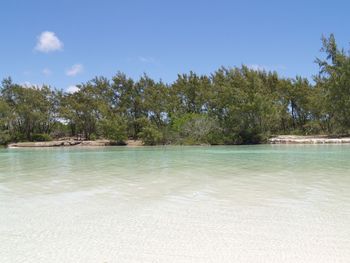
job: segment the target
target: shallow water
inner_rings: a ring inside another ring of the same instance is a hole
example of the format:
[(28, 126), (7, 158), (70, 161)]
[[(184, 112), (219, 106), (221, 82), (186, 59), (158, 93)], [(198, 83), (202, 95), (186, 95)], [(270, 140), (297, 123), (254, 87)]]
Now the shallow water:
[(0, 149), (0, 262), (109, 262), (349, 262), (350, 256), (350, 145), (313, 145), (289, 146), (267, 145), (265, 146), (125, 148), (121, 147), (91, 148), (15, 149)]

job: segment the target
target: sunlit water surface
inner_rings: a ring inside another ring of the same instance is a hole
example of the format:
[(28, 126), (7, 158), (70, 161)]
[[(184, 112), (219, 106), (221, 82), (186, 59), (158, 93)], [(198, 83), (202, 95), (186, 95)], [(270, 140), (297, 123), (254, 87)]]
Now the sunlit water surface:
[(269, 146), (125, 148), (121, 147), (91, 148), (17, 149), (0, 149), (0, 262), (60, 262), (102, 262), (313, 262), (350, 262), (350, 146), (343, 145)]

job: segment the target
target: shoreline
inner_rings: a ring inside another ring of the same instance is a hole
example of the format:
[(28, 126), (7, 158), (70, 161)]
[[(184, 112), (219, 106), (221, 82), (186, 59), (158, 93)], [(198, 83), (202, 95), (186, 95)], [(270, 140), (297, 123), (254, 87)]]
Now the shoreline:
[(286, 135), (280, 135), (269, 139), (267, 144), (350, 144), (350, 137), (333, 137), (325, 135), (308, 136)]
[[(73, 140), (53, 140), (55, 141), (39, 142), (25, 142), (11, 143), (4, 147), (11, 148), (38, 148), (61, 147), (98, 147), (113, 146), (136, 147), (140, 147), (145, 146), (141, 140), (128, 140), (123, 144), (116, 144), (115, 142), (108, 140), (83, 141)], [(281, 135), (270, 138), (265, 144), (350, 144), (350, 137), (333, 137), (325, 135), (308, 136), (288, 135)]]
[(53, 140), (55, 141), (39, 142), (25, 142), (11, 143), (6, 146), (8, 148), (42, 148), (65, 147), (96, 147), (115, 146), (132, 147), (136, 147), (143, 146), (142, 142), (138, 140), (127, 140), (124, 145), (119, 145), (112, 141), (108, 140), (83, 141), (73, 140)]

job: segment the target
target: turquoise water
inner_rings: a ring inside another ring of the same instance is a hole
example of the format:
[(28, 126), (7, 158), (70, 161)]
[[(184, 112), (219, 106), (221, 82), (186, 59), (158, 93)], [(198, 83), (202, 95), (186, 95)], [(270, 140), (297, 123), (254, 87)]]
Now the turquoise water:
[(131, 148), (116, 147), (90, 148), (4, 149), (0, 149), (0, 254), (1, 262), (349, 262), (350, 254), (350, 145), (262, 145), (256, 146), (209, 147), (153, 147)]

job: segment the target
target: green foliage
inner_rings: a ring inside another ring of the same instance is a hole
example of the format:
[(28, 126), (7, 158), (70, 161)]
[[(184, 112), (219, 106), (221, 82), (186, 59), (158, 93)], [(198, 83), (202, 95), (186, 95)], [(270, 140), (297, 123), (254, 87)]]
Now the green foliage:
[(52, 89), (48, 86), (24, 86), (13, 83), (11, 78), (4, 79), (0, 91), (0, 143), (4, 144), (10, 141), (47, 140), (51, 138), (72, 136), (83, 139), (107, 138), (121, 144), (129, 138), (142, 140), (146, 145), (167, 144), (248, 144), (265, 142), (271, 134), (347, 134), (350, 130), (350, 56), (343, 50), (338, 48), (334, 36), (328, 38), (322, 38), (323, 50), (326, 55), (324, 59), (316, 59), (321, 71), (315, 78), (315, 84), (311, 84), (307, 79), (299, 77), (292, 79), (280, 77), (277, 73), (251, 69), (246, 66), (231, 68), (221, 68), (210, 75), (198, 75), (192, 71), (187, 74), (180, 74), (172, 84), (165, 84), (161, 81), (155, 81), (145, 74), (135, 81), (119, 71), (111, 80), (101, 77), (97, 77), (90, 81), (81, 84), (78, 91), (74, 93), (66, 93)]
[(172, 124), (172, 128), (176, 135), (175, 143), (184, 144), (222, 144), (222, 139), (220, 138), (221, 130), (218, 123), (214, 119), (209, 117), (205, 115), (193, 113), (188, 113), (174, 120)]
[(32, 134), (31, 136), (31, 140), (35, 142), (39, 142), (52, 141), (52, 139), (50, 135), (46, 134)]
[(320, 107), (322, 121), (326, 123), (329, 132), (334, 132), (339, 134), (348, 133), (350, 129), (350, 56), (346, 54), (344, 50), (339, 49), (335, 41), (334, 35), (330, 35), (328, 39), (323, 36), (322, 41), (323, 45), (322, 49), (326, 54), (325, 60), (317, 59), (320, 69), (319, 75), (316, 78), (316, 86), (324, 98)]
[(32, 133), (50, 133), (53, 126), (56, 115), (57, 100), (56, 99), (57, 92), (52, 90), (47, 86), (38, 87), (34, 86), (27, 87), (12, 83), (10, 78), (3, 80), (1, 94), (2, 101), (8, 105), (9, 111), (4, 121), (7, 129), (11, 129), (11, 133), (18, 133), (23, 134), (26, 139), (30, 141)]
[(112, 119), (107, 119), (101, 120), (100, 124), (100, 128), (102, 132), (102, 136), (107, 139), (115, 141), (118, 144), (124, 144), (124, 143), (127, 138), (127, 126), (125, 121), (121, 118), (116, 117)]
[(91, 133), (93, 134), (90, 134), (89, 139), (90, 140), (94, 141), (98, 139), (97, 135), (95, 133)]
[(6, 130), (0, 130), (0, 145), (6, 145), (11, 142), (11, 137), (8, 131)]
[(149, 125), (144, 127), (143, 127), (141, 132), (139, 133), (139, 137), (143, 142), (146, 145), (155, 145), (160, 144), (163, 140), (163, 136), (161, 132), (153, 125)]

